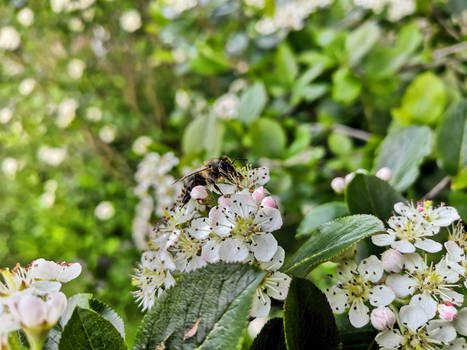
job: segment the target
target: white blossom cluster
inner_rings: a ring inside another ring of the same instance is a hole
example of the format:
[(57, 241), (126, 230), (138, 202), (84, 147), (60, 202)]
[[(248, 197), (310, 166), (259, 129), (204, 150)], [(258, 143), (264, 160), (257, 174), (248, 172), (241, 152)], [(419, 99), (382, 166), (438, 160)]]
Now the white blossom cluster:
[(182, 185), (181, 183), (176, 183), (174, 177), (169, 174), (173, 167), (177, 165), (179, 161), (172, 152), (167, 153), (161, 156), (157, 153), (152, 152), (146, 154), (142, 161), (139, 163), (135, 178), (137, 185), (133, 191), (139, 198), (139, 202), (136, 208), (135, 215), (133, 222), (133, 238), (136, 244), (139, 249), (146, 249), (148, 237), (152, 229), (151, 219), (154, 214), (160, 218), (164, 213), (166, 208), (173, 205), (180, 190)]
[(370, 9), (376, 13), (380, 13), (387, 7), (388, 11), (387, 15), (389, 20), (394, 22), (414, 13), (416, 9), (416, 0), (354, 0), (354, 5), (368, 9)]
[(163, 222), (156, 226), (148, 243), (149, 249), (143, 253), (140, 265), (134, 278), (134, 283), (139, 289), (133, 294), (144, 310), (151, 308), (157, 298), (163, 291), (176, 283), (175, 276), (203, 267), (209, 263), (223, 262), (247, 262), (259, 267), (266, 272), (266, 276), (256, 291), (251, 313), (252, 317), (266, 317), (269, 313), (272, 299), (284, 300), (287, 294), (290, 282), (290, 277), (278, 271), (284, 261), (285, 250), (280, 247), (272, 233), (282, 227), (282, 218), (275, 201), (263, 186), (269, 181), (269, 168), (253, 168), (248, 165), (238, 169), (240, 175), (235, 184), (219, 183), (218, 188), (222, 193), (210, 186), (195, 186), (190, 193), (190, 200), (184, 205), (179, 201), (165, 214)]
[(63, 283), (67, 283), (80, 275), (82, 269), (80, 263), (56, 263), (41, 258), (33, 261), (26, 269), (18, 265), (12, 270), (7, 268), (0, 271), (0, 327), (0, 349), (9, 349), (8, 336), (12, 332), (22, 329), (30, 342), (34, 340), (34, 336), (42, 332), (46, 332), (55, 325), (67, 307), (67, 298), (60, 290)]
[(344, 260), (337, 267), (338, 284), (326, 290), (326, 295), (334, 313), (340, 314), (348, 310), (350, 323), (355, 327), (362, 327), (370, 322), (379, 332), (375, 339), (381, 349), (428, 350), (451, 350), (464, 349), (467, 345), (464, 337), (467, 336), (467, 308), (463, 308), (465, 276), (467, 244), (467, 235), (461, 222), (451, 228), (448, 240), (443, 244), (447, 252), (440, 258), (429, 254), (441, 252), (444, 248), (442, 244), (430, 238), (438, 234), (442, 227), (448, 227), (460, 218), (455, 208), (442, 205), (435, 208), (430, 200), (414, 203), (397, 203), (394, 207), (395, 215), (388, 220), (386, 232), (372, 236), (372, 243), (381, 247), (388, 247), (379, 258), (373, 255), (361, 261), (357, 266), (355, 261)]

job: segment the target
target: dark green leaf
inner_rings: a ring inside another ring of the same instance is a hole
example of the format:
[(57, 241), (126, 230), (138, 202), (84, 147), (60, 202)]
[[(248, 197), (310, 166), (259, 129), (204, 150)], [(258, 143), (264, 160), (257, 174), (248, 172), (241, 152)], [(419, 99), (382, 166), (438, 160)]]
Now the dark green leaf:
[(282, 318), (273, 318), (268, 321), (263, 327), (260, 333), (257, 335), (249, 349), (250, 350), (286, 350), (285, 338), (284, 337), (283, 322)]
[[(347, 350), (374, 350), (378, 349), (378, 347), (374, 340), (377, 332), (370, 324), (360, 328), (356, 328), (351, 325), (347, 314), (343, 314), (338, 316), (335, 318), (343, 348)], [(370, 348), (369, 344), (374, 344)]]
[(59, 350), (86, 350), (91, 349), (96, 350), (105, 349), (112, 350), (127, 349), (124, 341), (117, 329), (107, 320), (94, 311), (87, 309), (76, 307), (70, 319), (64, 328), (59, 343)]
[[(157, 345), (162, 346), (162, 344), (168, 349), (234, 349), (240, 340), (242, 331), (246, 326), (254, 292), (264, 276), (265, 273), (250, 265), (218, 263), (219, 264), (211, 264), (206, 267), (187, 274), (180, 279), (176, 285), (159, 298), (154, 306), (145, 317), (137, 337), (135, 350), (155, 349)], [(193, 336), (184, 339), (184, 335), (194, 327), (197, 327)]]
[(445, 171), (452, 175), (456, 175), (462, 168), (467, 167), (467, 100), (463, 100), (450, 107), (438, 130), (436, 142), (438, 151), (440, 155), (441, 163)]
[(376, 233), (384, 230), (384, 225), (380, 220), (371, 215), (352, 215), (354, 216), (343, 217), (321, 225), (313, 232), (311, 236), (286, 263), (281, 270), (299, 277), (306, 276), (311, 270), (319, 264), (335, 257), (354, 244), (364, 238)]
[(120, 317), (113, 309), (106, 304), (96, 299), (90, 299), (90, 309), (100, 314), (104, 318), (110, 322), (117, 330), (119, 332), (123, 339), (125, 339), (125, 329), (123, 320)]
[(348, 185), (346, 189), (346, 201), (351, 214), (372, 214), (385, 221), (392, 215), (394, 203), (405, 201), (404, 197), (397, 192), (385, 181), (380, 179), (375, 176), (362, 174), (357, 174)]
[(432, 149), (431, 132), (428, 127), (423, 127), (411, 126), (392, 133), (387, 136), (378, 150), (373, 171), (375, 172), (381, 168), (387, 167), (391, 170), (392, 176), (389, 182), (398, 191), (403, 191), (413, 183), (414, 183), (419, 174), (419, 168), (426, 156), (430, 154)]
[(305, 217), (300, 224), (297, 230), (296, 238), (301, 238), (309, 235), (320, 225), (327, 222), (335, 219), (349, 214), (346, 203), (340, 202), (330, 202), (316, 207), (311, 209), (311, 210)]
[(332, 311), (325, 296), (313, 283), (308, 280), (299, 278), (294, 278), (291, 283), (289, 291), (284, 306), (284, 328), (287, 347), (288, 350), (316, 349), (325, 350), (338, 350), (339, 341), (337, 329)]
[(259, 82), (260, 83), (256, 83), (247, 89), (242, 95), (240, 99), (240, 103), (238, 113), (238, 118), (248, 124), (249, 124), (258, 118), (264, 107), (267, 101), (267, 94), (263, 83)]

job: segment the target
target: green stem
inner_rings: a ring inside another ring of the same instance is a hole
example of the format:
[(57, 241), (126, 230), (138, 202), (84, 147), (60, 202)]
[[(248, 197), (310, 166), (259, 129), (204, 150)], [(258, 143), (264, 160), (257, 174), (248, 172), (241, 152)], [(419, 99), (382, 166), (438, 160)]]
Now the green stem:
[(30, 350), (42, 350), (46, 338), (47, 332), (45, 332), (41, 329), (23, 329), (24, 332), (26, 336), (30, 346)]
[(390, 305), (389, 308), (394, 312), (396, 319), (398, 325), (401, 332), (402, 333), (404, 333), (405, 329), (405, 328), (401, 322), (399, 316), (398, 310), (394, 305)]

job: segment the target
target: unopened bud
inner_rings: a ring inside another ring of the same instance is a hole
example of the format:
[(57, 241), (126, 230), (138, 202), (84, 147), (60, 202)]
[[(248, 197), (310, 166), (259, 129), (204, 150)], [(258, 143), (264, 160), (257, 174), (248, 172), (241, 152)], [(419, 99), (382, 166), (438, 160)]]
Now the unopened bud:
[(403, 266), (403, 256), (398, 250), (390, 248), (391, 249), (389, 249), (382, 253), (381, 258), (382, 264), (385, 271), (392, 272), (396, 272), (396, 273), (401, 271)]
[(355, 176), (355, 173), (352, 172), (352, 173), (347, 174), (344, 179), (345, 186), (346, 185), (347, 185), (352, 181)]
[(265, 207), (276, 208), (277, 208), (277, 206), (275, 201), (271, 196), (267, 196), (269, 197), (265, 197), (261, 202), (261, 205)]
[(256, 188), (252, 194), (253, 198), (259, 203), (268, 195), (269, 195), (269, 193), (263, 186), (259, 186), (261, 187)]
[(392, 175), (391, 169), (387, 168), (389, 167), (384, 167), (380, 169), (379, 169), (376, 174), (377, 177), (385, 181), (389, 181), (391, 179)]
[(438, 309), (439, 316), (442, 320), (449, 321), (449, 322), (454, 320), (454, 319), (457, 314), (457, 310), (453, 305), (453, 304), (449, 302), (445, 302), (443, 303), (439, 303), (437, 311)]
[(341, 177), (337, 177), (333, 179), (331, 183), (331, 186), (334, 191), (338, 193), (343, 193), (345, 189), (346, 184), (345, 180)]
[(20, 322), (23, 327), (28, 328), (32, 328), (37, 327), (42, 325), (46, 318), (47, 310), (46, 304), (41, 298), (31, 295), (23, 295), (18, 297), (18, 300), (14, 301), (11, 310), (15, 318)]
[(50, 326), (55, 325), (65, 310), (67, 305), (67, 300), (65, 295), (61, 292), (56, 292), (49, 295), (46, 302), (47, 308), (47, 322)]
[(198, 185), (193, 188), (190, 193), (191, 198), (192, 198), (196, 200), (203, 200), (207, 198), (208, 197), (208, 193), (205, 187), (201, 185)]
[(381, 331), (387, 329), (392, 328), (395, 323), (395, 316), (393, 312), (387, 307), (378, 307), (371, 312), (370, 319), (373, 326), (375, 328)]

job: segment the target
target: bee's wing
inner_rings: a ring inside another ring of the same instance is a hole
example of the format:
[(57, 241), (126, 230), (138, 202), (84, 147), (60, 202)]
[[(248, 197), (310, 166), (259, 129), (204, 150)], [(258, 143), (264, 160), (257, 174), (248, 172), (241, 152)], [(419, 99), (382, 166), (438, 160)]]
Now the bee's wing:
[(208, 169), (207, 167), (200, 169), (193, 172), (184, 176), (181, 178), (180, 178), (173, 183), (174, 184), (180, 181), (183, 181), (190, 176), (195, 174), (198, 173), (199, 173)]

